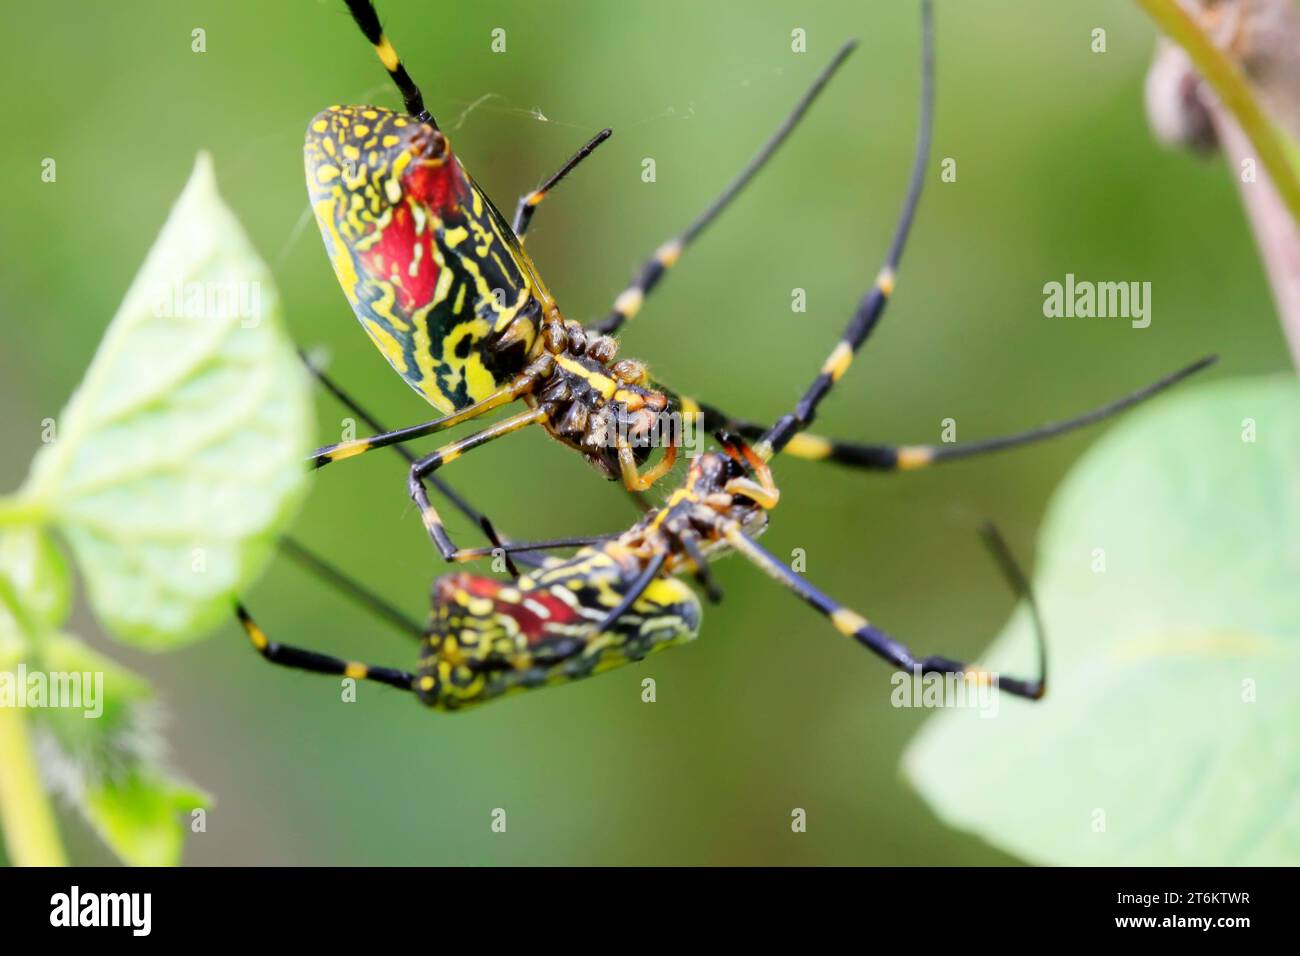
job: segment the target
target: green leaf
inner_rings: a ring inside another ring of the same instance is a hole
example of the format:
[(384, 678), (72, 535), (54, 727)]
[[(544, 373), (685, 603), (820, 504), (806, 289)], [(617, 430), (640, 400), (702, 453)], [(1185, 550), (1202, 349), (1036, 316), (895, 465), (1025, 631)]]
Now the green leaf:
[[(1230, 381), (1181, 391), (1120, 423), (1086, 455), (1056, 492), (1041, 534), (1036, 587), (1049, 637), (1052, 667), (1046, 700), (1036, 705), (1002, 698), (996, 719), (982, 719), (975, 710), (949, 710), (931, 719), (905, 754), (905, 772), (943, 819), (1029, 861), (1056, 864), (1300, 864), (1300, 696), (1294, 682), (1300, 663), (1300, 382), (1289, 377)], [(1016, 614), (994, 647), (988, 666), (1007, 673), (1032, 669), (1032, 634), (1027, 616)]]
[(46, 532), (35, 526), (18, 526), (0, 533), (0, 614), (0, 669), (10, 669), (29, 653), (31, 641), (36, 635), (27, 632), (56, 629), (66, 619), (70, 605), (71, 583), (64, 558)]
[(90, 598), (103, 623), (124, 640), (157, 649), (195, 639), (229, 614), (230, 596), (252, 579), (268, 556), (276, 534), (292, 517), (305, 486), (304, 458), (310, 444), (312, 424), (307, 382), (281, 324), (279, 299), (268, 270), (217, 193), (209, 158), (200, 154), (194, 172), (107, 331), (83, 382), (58, 420), (57, 440), (39, 451), (22, 497), (39, 505), (67, 539), (87, 582)]
[(27, 644), (20, 631), (14, 624), (12, 617), (6, 610), (3, 604), (0, 604), (0, 671), (6, 671), (18, 664), (24, 657), (27, 651)]
[(158, 719), (149, 682), (70, 636), (59, 635), (43, 643), (40, 666), (50, 672), (80, 676), (83, 686), (81, 707), (48, 707), (33, 711), (36, 726), (53, 744), (41, 748), (42, 775), (76, 804), (99, 835), (122, 860), (133, 865), (163, 866), (179, 864), (184, 841), (186, 814), (211, 804), (206, 793), (173, 776), (162, 759), (164, 745), (157, 731)]
[[(24, 607), (34, 624), (51, 629), (59, 627), (68, 617), (71, 599), (71, 582), (65, 559), (47, 533), (35, 525), (9, 529), (0, 534), (0, 573), (4, 573), (22, 598)], [(0, 603), (0, 633), (17, 631), (18, 627), (11, 614)]]
[(186, 828), (177, 822), (179, 817), (206, 805), (209, 798), (202, 792), (147, 773), (139, 773), (114, 782), (112, 786), (91, 787), (85, 794), (85, 811), (106, 843), (128, 864), (138, 866), (173, 866), (180, 862)]

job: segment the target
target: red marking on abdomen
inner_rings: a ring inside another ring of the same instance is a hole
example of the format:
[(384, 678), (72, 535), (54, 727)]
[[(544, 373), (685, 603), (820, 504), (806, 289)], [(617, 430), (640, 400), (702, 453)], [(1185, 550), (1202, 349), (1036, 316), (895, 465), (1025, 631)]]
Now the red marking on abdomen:
[[(432, 254), (430, 232), (416, 235), (413, 217), (407, 204), (403, 203), (395, 208), (392, 218), (383, 230), (379, 240), (361, 255), (362, 267), (376, 280), (392, 284), (395, 290), (395, 307), (401, 313), (408, 316), (432, 301), (438, 277), (439, 267)], [(416, 267), (412, 275), (412, 262)], [(417, 259), (417, 243), (420, 247)]]
[[(534, 645), (547, 636), (545, 628), (549, 625), (567, 625), (580, 620), (577, 610), (547, 590), (522, 591), (518, 602), (500, 600), (500, 592), (507, 587), (518, 590), (515, 585), (492, 578), (459, 571), (439, 579), (435, 588), (434, 600), (440, 604), (457, 606), (456, 594), (464, 594), (476, 599), (489, 599), (492, 603), (492, 614), (509, 617), (515, 620), (530, 645)], [(525, 601), (541, 608), (544, 614), (527, 605)], [(463, 614), (468, 609), (461, 607)]]
[[(440, 218), (445, 218), (462, 208), (470, 199), (470, 188), (468, 179), (458, 161), (448, 148), (443, 161), (437, 164), (424, 163), (417, 160), (410, 165), (403, 176), (403, 190), (406, 195), (419, 202)], [(468, 212), (455, 218), (468, 218)]]

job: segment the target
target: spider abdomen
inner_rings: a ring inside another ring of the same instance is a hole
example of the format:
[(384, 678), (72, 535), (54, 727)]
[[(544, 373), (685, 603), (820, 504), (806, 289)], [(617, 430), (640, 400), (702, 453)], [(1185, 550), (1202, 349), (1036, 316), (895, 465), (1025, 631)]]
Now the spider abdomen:
[(376, 347), (405, 381), (440, 411), (449, 413), (481, 400), (509, 381), (531, 356), (546, 296), (527, 257), (507, 223), (461, 165), (442, 132), (415, 119), (379, 107), (332, 107), (321, 112), (309, 123), (304, 150), (309, 197), (334, 271), (356, 316)]
[(692, 640), (698, 633), (701, 610), (697, 596), (685, 585), (671, 576), (655, 580), (626, 612), (603, 631), (600, 624), (629, 592), (645, 565), (617, 542), (604, 547), (584, 549), (567, 560), (553, 562), (513, 583), (464, 572), (447, 575), (435, 582), (430, 620), (417, 671), (416, 690), (422, 702), (434, 708), (457, 709), (517, 691), (584, 678), (645, 657), (661, 649)]

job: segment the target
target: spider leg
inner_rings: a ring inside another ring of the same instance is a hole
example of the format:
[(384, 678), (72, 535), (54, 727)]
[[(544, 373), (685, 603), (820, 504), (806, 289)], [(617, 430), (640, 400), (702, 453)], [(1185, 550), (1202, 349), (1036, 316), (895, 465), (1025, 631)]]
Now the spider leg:
[(430, 112), (425, 108), (421, 92), (418, 87), (410, 77), (384, 33), (376, 10), (371, 0), (345, 0), (356, 23), (369, 42), (373, 45), (380, 60), (402, 95), (407, 111), (419, 120), (437, 128), (437, 124)]
[(548, 417), (545, 410), (538, 408), (526, 410), (494, 423), (479, 431), (443, 446), (412, 464), (408, 478), (409, 493), (419, 509), (428, 534), (445, 561), (460, 561), (462, 552), (451, 539), (437, 511), (430, 502), (425, 481), (435, 470), (461, 456), (470, 450), (534, 424), (542, 423)]
[[(356, 400), (325, 372), (313, 362), (301, 347), (298, 351), (300, 359), (320, 385), (376, 433), (381, 434), (389, 431)], [(472, 522), (481, 526), (487, 519), (450, 485), (437, 476), (430, 476), (429, 480), (438, 492), (452, 502), (453, 506)], [(414, 464), (416, 457), (409, 449), (399, 444), (387, 445), (409, 465)]]
[(405, 671), (350, 661), (306, 649), (270, 641), (266, 635), (253, 620), (243, 605), (236, 603), (235, 611), (253, 647), (269, 662), (282, 666), (316, 673), (337, 675), (357, 679), (371, 680), (404, 690), (410, 691), (414, 690), (415, 675)]
[(499, 546), (467, 549), (458, 549), (454, 560), (458, 562), (468, 562), (494, 556), (494, 552), (499, 551), (509, 555), (519, 555), (534, 551), (576, 548), (586, 547), (617, 539), (623, 532), (596, 535), (578, 536), (530, 541), (509, 541)]
[[(597, 636), (608, 632), (619, 618), (631, 608), (658, 576), (665, 563), (668, 554), (664, 551), (658, 551), (650, 559), (619, 602), (600, 622), (592, 632)], [(599, 642), (594, 641), (587, 647), (587, 654), (600, 648)]]
[[(1023, 431), (970, 442), (930, 445), (892, 445), (849, 442), (801, 431), (790, 438), (784, 449), (785, 454), (806, 460), (825, 461), (859, 469), (889, 471), (917, 470), (936, 464), (1033, 444), (1086, 427), (1116, 415), (1149, 399), (1216, 362), (1218, 357), (1211, 354), (1111, 402), (1066, 419), (1037, 426)], [(731, 430), (751, 440), (761, 439), (766, 430), (764, 426), (741, 420), (731, 419), (716, 408), (696, 403), (704, 415), (705, 426), (711, 433), (721, 429)]]
[(375, 449), (405, 442), (444, 430), (477, 418), (494, 409), (514, 401), (531, 390), (536, 385), (536, 378), (526, 370), (513, 381), (480, 401), (441, 418), (396, 430), (317, 448), (308, 459), (316, 469), (331, 463), (360, 455)]
[(321, 558), (289, 535), (282, 535), (278, 542), (281, 549), (293, 560), (317, 577), (338, 589), (355, 602), (400, 630), (418, 639), (423, 638), (423, 629), (420, 624), (386, 600), (382, 598), (330, 563)]
[[(355, 603), (391, 624), (397, 629), (418, 639), (423, 638), (423, 628), (416, 620), (290, 535), (282, 535), (277, 542), (281, 550), (300, 566), (328, 585), (337, 589)], [(377, 433), (387, 430), (346, 391), (309, 358), (304, 350), (298, 349), (299, 358), (321, 386), (331, 393), (336, 399)], [(482, 515), (451, 487), (435, 475), (429, 475), (428, 481), (461, 512), (485, 530), (489, 541), (500, 548), (502, 541), (486, 516)], [(541, 564), (540, 559), (521, 548), (512, 548), (521, 552), (518, 560), (532, 568)], [(392, 450), (411, 465), (415, 463), (416, 457), (402, 445), (391, 445)], [(508, 568), (515, 577), (519, 576), (514, 561), (507, 557)], [(492, 549), (483, 549), (483, 556), (492, 556)]]
[(606, 128), (597, 134), (574, 154), (560, 169), (553, 174), (538, 188), (520, 198), (517, 205), (512, 227), (515, 236), (522, 244), (537, 206), (543, 201), (554, 187), (565, 178), (602, 143), (612, 135), (612, 129)]
[(690, 559), (694, 567), (693, 572), (697, 581), (704, 590), (710, 602), (717, 603), (721, 601), (724, 595), (722, 590), (713, 577), (707, 560), (698, 546), (697, 536), (692, 533), (683, 533), (677, 537), (684, 551)]
[(1000, 689), (1016, 696), (1037, 700), (1044, 695), (1046, 684), (1046, 653), (1044, 636), (1037, 608), (1027, 583), (996, 531), (985, 532), (1003, 570), (1013, 582), (1017, 591), (1028, 598), (1034, 619), (1039, 652), (1040, 672), (1038, 678), (1028, 679), (993, 674), (979, 667), (940, 656), (917, 657), (905, 645), (870, 623), (858, 613), (840, 604), (806, 581), (742, 531), (738, 526), (728, 532), (727, 539), (733, 548), (774, 580), (781, 584), (828, 619), (841, 634), (854, 639), (897, 669), (913, 673), (950, 673), (996, 684)]
[(663, 450), (663, 454), (659, 461), (642, 473), (638, 473), (634, 450), (628, 445), (620, 441), (618, 448), (618, 455), (621, 479), (626, 490), (634, 494), (646, 491), (671, 470), (677, 459), (678, 449), (675, 444), (668, 444)]
[(493, 555), (500, 553), (504, 558), (506, 570), (511, 579), (516, 581), (520, 578), (520, 573), (509, 552), (505, 550), (505, 544), (497, 533), (491, 521), (484, 514), (480, 521), (481, 528), (491, 544)]
[(843, 331), (840, 341), (828, 356), (819, 373), (791, 411), (780, 418), (755, 444), (754, 450), (762, 459), (769, 459), (784, 448), (795, 435), (805, 429), (814, 419), (818, 405), (847, 371), (857, 351), (876, 326), (895, 287), (895, 274), (916, 213), (924, 181), (930, 146), (934, 98), (932, 5), (930, 0), (922, 0), (922, 74), (920, 115), (915, 153), (906, 195), (885, 260), (871, 289), (864, 297)]
[[(303, 363), (322, 386), (333, 395), (336, 399), (377, 433), (384, 433), (388, 430), (322, 369), (317, 366), (303, 350), (299, 348), (298, 353)], [(435, 474), (430, 474), (426, 480), (462, 514), (472, 522), (487, 531), (488, 527), (494, 527), (486, 516), (473, 507), (466, 498), (444, 480)], [(415, 465), (416, 456), (401, 444), (388, 445), (409, 465)], [(528, 554), (525, 549), (511, 548), (517, 554), (519, 563), (532, 567), (539, 566), (539, 560)], [(513, 539), (504, 535), (499, 537), (500, 542), (511, 544)], [(315, 557), (298, 543), (297, 548), (309, 557)], [(491, 556), (491, 550), (485, 550), (485, 556)], [(498, 541), (489, 535), (489, 540)]]
[(823, 69), (771, 137), (766, 141), (741, 172), (723, 191), (682, 233), (660, 245), (649, 259), (640, 266), (629, 285), (616, 299), (608, 316), (591, 327), (596, 333), (611, 334), (638, 313), (645, 299), (679, 258), (682, 253), (756, 176), (794, 129), (834, 74), (856, 47), (856, 41), (849, 41), (842, 46)]

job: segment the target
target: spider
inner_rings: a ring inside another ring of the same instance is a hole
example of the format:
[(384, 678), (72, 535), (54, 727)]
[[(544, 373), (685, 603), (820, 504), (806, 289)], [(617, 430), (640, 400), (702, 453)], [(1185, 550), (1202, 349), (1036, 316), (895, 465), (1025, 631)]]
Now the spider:
[[(1038, 676), (1010, 677), (941, 656), (918, 656), (889, 634), (807, 582), (757, 542), (780, 498), (769, 462), (801, 440), (820, 406), (875, 328), (895, 288), (896, 274), (919, 201), (927, 164), (933, 108), (932, 14), (930, 0), (922, 0), (922, 87), (919, 132), (907, 192), (884, 263), (821, 368), (794, 407), (769, 426), (743, 425), (754, 441), (719, 428), (720, 449), (693, 458), (683, 483), (626, 531), (593, 539), (504, 544), (484, 521), (484, 527), (496, 547), (463, 551), (466, 561), (502, 551), (517, 555), (530, 569), (507, 580), (461, 571), (439, 577), (433, 584), (428, 624), (407, 626), (421, 644), (415, 672), (358, 663), (271, 641), (241, 604), (236, 609), (252, 645), (269, 662), (298, 669), (380, 682), (412, 692), (425, 706), (452, 711), (515, 692), (584, 678), (696, 638), (702, 614), (698, 597), (677, 575), (690, 571), (713, 601), (721, 596), (709, 573), (709, 562), (724, 553), (738, 553), (830, 620), (834, 627), (900, 670), (953, 674), (995, 686), (1015, 696), (1038, 700), (1046, 690), (1046, 650), (1037, 608), (1028, 584), (996, 532), (987, 532), (990, 546), (1016, 591), (1028, 600), (1038, 639)], [(1006, 438), (965, 445), (895, 448), (827, 442), (816, 456), (871, 467), (915, 467), (1046, 437), (1140, 401), (1212, 362), (1212, 356), (1081, 419)], [(537, 552), (583, 544), (572, 557), (539, 559)]]
[[(651, 378), (644, 362), (618, 358), (614, 333), (633, 316), (683, 252), (762, 169), (856, 46), (853, 40), (842, 45), (777, 129), (724, 191), (680, 234), (660, 245), (618, 297), (608, 317), (588, 328), (564, 318), (524, 245), (533, 214), (558, 183), (612, 134), (603, 129), (538, 188), (520, 199), (511, 225), (463, 168), (384, 32), (372, 0), (346, 0), (353, 17), (404, 98), (407, 115), (376, 107), (329, 107), (310, 122), (304, 153), (309, 195), (334, 270), (359, 322), (394, 369), (443, 416), (431, 421), (317, 449), (310, 460), (317, 467), (452, 428), (519, 401), (527, 408), (417, 459), (409, 455), (408, 488), (436, 550), (447, 561), (469, 560), (468, 553), (454, 543), (426, 488), (439, 468), (480, 446), (535, 424), (582, 455), (601, 473), (635, 494), (647, 490), (672, 469), (678, 454), (677, 441), (657, 442), (657, 435), (680, 435), (680, 415), (695, 416), (705, 433), (758, 438), (763, 428), (671, 390)], [(988, 450), (1010, 447), (1082, 426), (1127, 407), (1162, 385), (1158, 383), (1101, 408), (1039, 430), (961, 446), (896, 448), (796, 435), (787, 448), (790, 455), (877, 470), (911, 469)], [(664, 444), (660, 460), (641, 472), (655, 444)]]
[(684, 233), (662, 246), (617, 301), (610, 317), (590, 330), (564, 318), (523, 245), (534, 211), (552, 189), (612, 134), (607, 128), (596, 135), (539, 188), (521, 198), (511, 225), (461, 165), (385, 35), (371, 0), (347, 0), (351, 13), (403, 95), (409, 116), (376, 107), (330, 107), (309, 123), (305, 152), (309, 196), (334, 270), (360, 323), (395, 370), (444, 416), (431, 422), (318, 449), (312, 459), (316, 467), (450, 428), (517, 401), (527, 408), (413, 462), (407, 482), (437, 549), (449, 561), (460, 555), (425, 490), (424, 481), (443, 465), (481, 445), (534, 424), (561, 442), (578, 451), (607, 478), (618, 478), (630, 492), (645, 491), (674, 466), (678, 445), (668, 442), (660, 461), (643, 471), (661, 415), (701, 409), (654, 385), (643, 362), (617, 358), (617, 344), (610, 334), (632, 315), (666, 270), (770, 158), (854, 47), (842, 47), (775, 133), (736, 180)]

